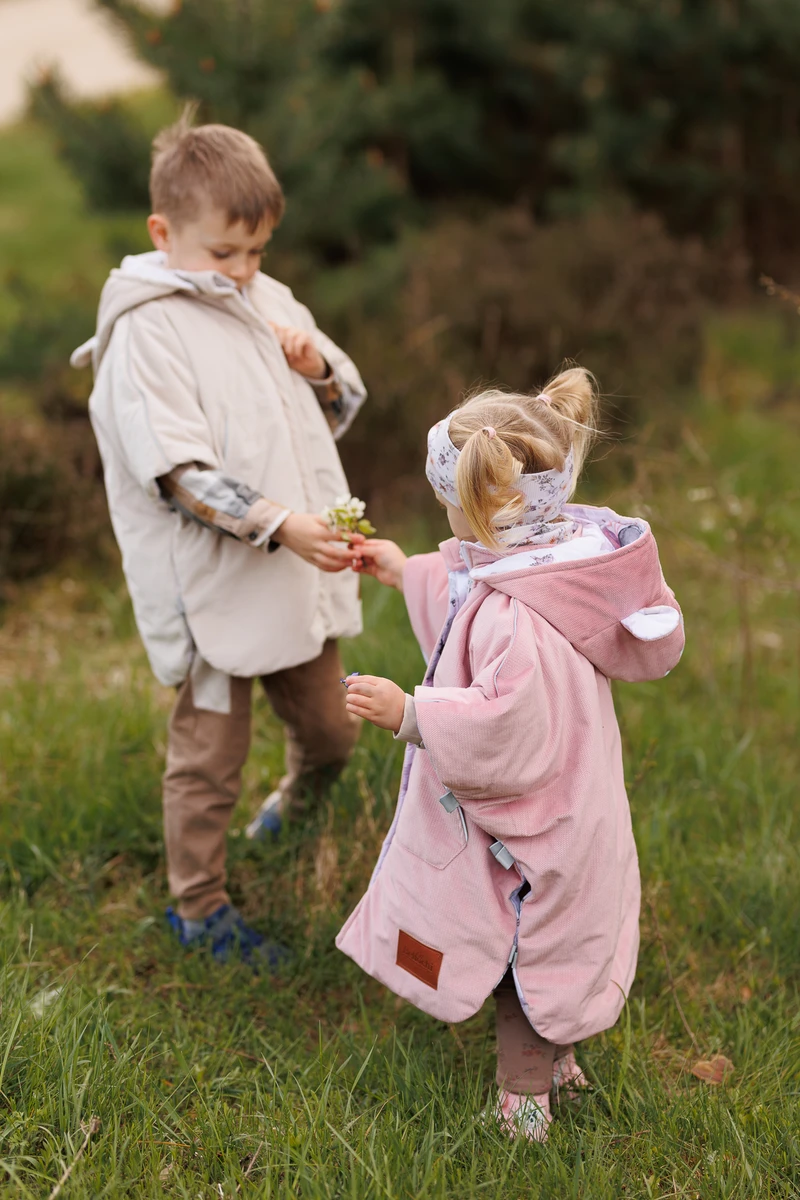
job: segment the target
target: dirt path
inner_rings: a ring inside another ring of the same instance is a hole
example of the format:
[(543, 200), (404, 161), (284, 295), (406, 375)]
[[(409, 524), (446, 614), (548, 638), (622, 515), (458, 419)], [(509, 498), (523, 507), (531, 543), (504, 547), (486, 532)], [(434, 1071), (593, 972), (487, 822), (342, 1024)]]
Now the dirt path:
[(110, 20), (96, 9), (90, 0), (0, 0), (0, 124), (12, 121), (21, 115), (25, 104), (26, 82), (44, 67), (56, 65), (72, 91), (78, 96), (95, 96), (150, 86), (158, 79), (158, 75), (133, 57)]

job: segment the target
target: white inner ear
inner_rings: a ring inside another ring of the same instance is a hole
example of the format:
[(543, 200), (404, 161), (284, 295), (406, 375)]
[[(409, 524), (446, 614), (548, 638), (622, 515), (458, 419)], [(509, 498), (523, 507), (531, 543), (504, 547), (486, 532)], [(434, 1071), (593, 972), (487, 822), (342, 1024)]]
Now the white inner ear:
[(668, 636), (677, 628), (681, 620), (680, 613), (670, 606), (655, 606), (641, 609), (622, 619), (621, 623), (637, 640), (650, 641), (659, 640)]

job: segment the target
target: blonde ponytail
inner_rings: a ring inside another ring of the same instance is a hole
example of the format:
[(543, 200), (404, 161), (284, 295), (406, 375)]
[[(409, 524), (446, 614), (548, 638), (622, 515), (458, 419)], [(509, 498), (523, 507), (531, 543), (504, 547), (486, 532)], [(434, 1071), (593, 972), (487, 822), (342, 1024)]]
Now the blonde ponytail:
[(598, 398), (595, 378), (581, 367), (569, 366), (550, 381), (542, 393), (527, 395), (490, 390), (473, 395), (451, 417), (449, 431), (452, 442), (461, 451), (456, 470), (456, 487), (461, 507), (471, 528), (485, 546), (500, 549), (497, 531), (515, 524), (523, 514), (525, 500), (517, 485), (521, 475), (563, 469), (570, 447), (573, 453), (575, 485), (597, 431)]
[(456, 486), (464, 514), (470, 526), (485, 546), (496, 546), (496, 524), (512, 525), (521, 514), (524, 502), (522, 495), (515, 487), (522, 470), (522, 463), (515, 457), (503, 437), (494, 430), (489, 434), (489, 427), (482, 427), (468, 437), (463, 446), (456, 470)]
[(590, 372), (577, 366), (568, 366), (547, 383), (543, 393), (550, 398), (549, 411), (561, 420), (569, 435), (574, 457), (576, 482), (581, 472), (587, 456), (598, 433), (599, 397), (596, 379)]

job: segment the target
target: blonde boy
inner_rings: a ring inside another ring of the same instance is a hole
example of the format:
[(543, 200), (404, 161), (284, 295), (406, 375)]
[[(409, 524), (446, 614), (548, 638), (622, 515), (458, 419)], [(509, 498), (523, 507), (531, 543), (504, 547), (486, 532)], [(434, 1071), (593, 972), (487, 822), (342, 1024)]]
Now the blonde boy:
[(183, 944), (208, 940), (218, 958), (237, 950), (246, 958), (266, 952), (259, 935), (245, 926), (226, 894), (225, 840), (249, 745), (251, 681), (259, 675), (273, 708), (286, 725), (287, 773), (249, 829), (275, 828), (282, 808), (318, 791), (343, 768), (357, 737), (357, 722), (347, 714), (336, 639), (360, 633), (360, 609), (351, 552), (317, 514), (348, 487), (334, 442), (346, 430), (366, 396), (356, 367), (322, 332), (288, 288), (259, 271), (262, 254), (284, 211), (282, 191), (260, 147), (247, 135), (219, 124), (195, 127), (183, 120), (156, 138), (151, 176), (152, 213), (147, 223), (156, 251), (127, 258), (112, 272), (101, 296), (96, 336), (72, 357), (76, 364), (92, 358), (96, 379), (89, 410), (103, 460), (109, 508), (140, 633), (159, 681), (179, 688), (169, 730), (163, 800), (168, 879), (179, 906), (167, 916)]

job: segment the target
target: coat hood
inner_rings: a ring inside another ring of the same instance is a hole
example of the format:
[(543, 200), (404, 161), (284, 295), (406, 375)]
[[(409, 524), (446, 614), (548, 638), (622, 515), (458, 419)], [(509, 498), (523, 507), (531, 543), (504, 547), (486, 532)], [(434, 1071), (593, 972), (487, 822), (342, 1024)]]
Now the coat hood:
[(69, 360), (74, 367), (87, 366), (91, 360), (96, 372), (111, 338), (115, 322), (127, 312), (145, 303), (177, 292), (217, 299), (226, 299), (238, 291), (236, 284), (226, 276), (214, 271), (200, 272), (181, 271), (167, 266), (165, 256), (160, 250), (124, 257), (120, 267), (112, 270), (101, 294), (95, 335), (75, 350)]
[(655, 540), (647, 522), (639, 518), (623, 518), (608, 508), (568, 505), (563, 511), (584, 526), (584, 536), (555, 549), (568, 552), (566, 559), (554, 553), (550, 562), (540, 547), (530, 547), (499, 555), (479, 545), (452, 540), (441, 547), (449, 569), (466, 563), (473, 584), (482, 583), (523, 603), (555, 628), (606, 677), (634, 682), (663, 677), (679, 662), (684, 644), (682, 612), (663, 576)]

